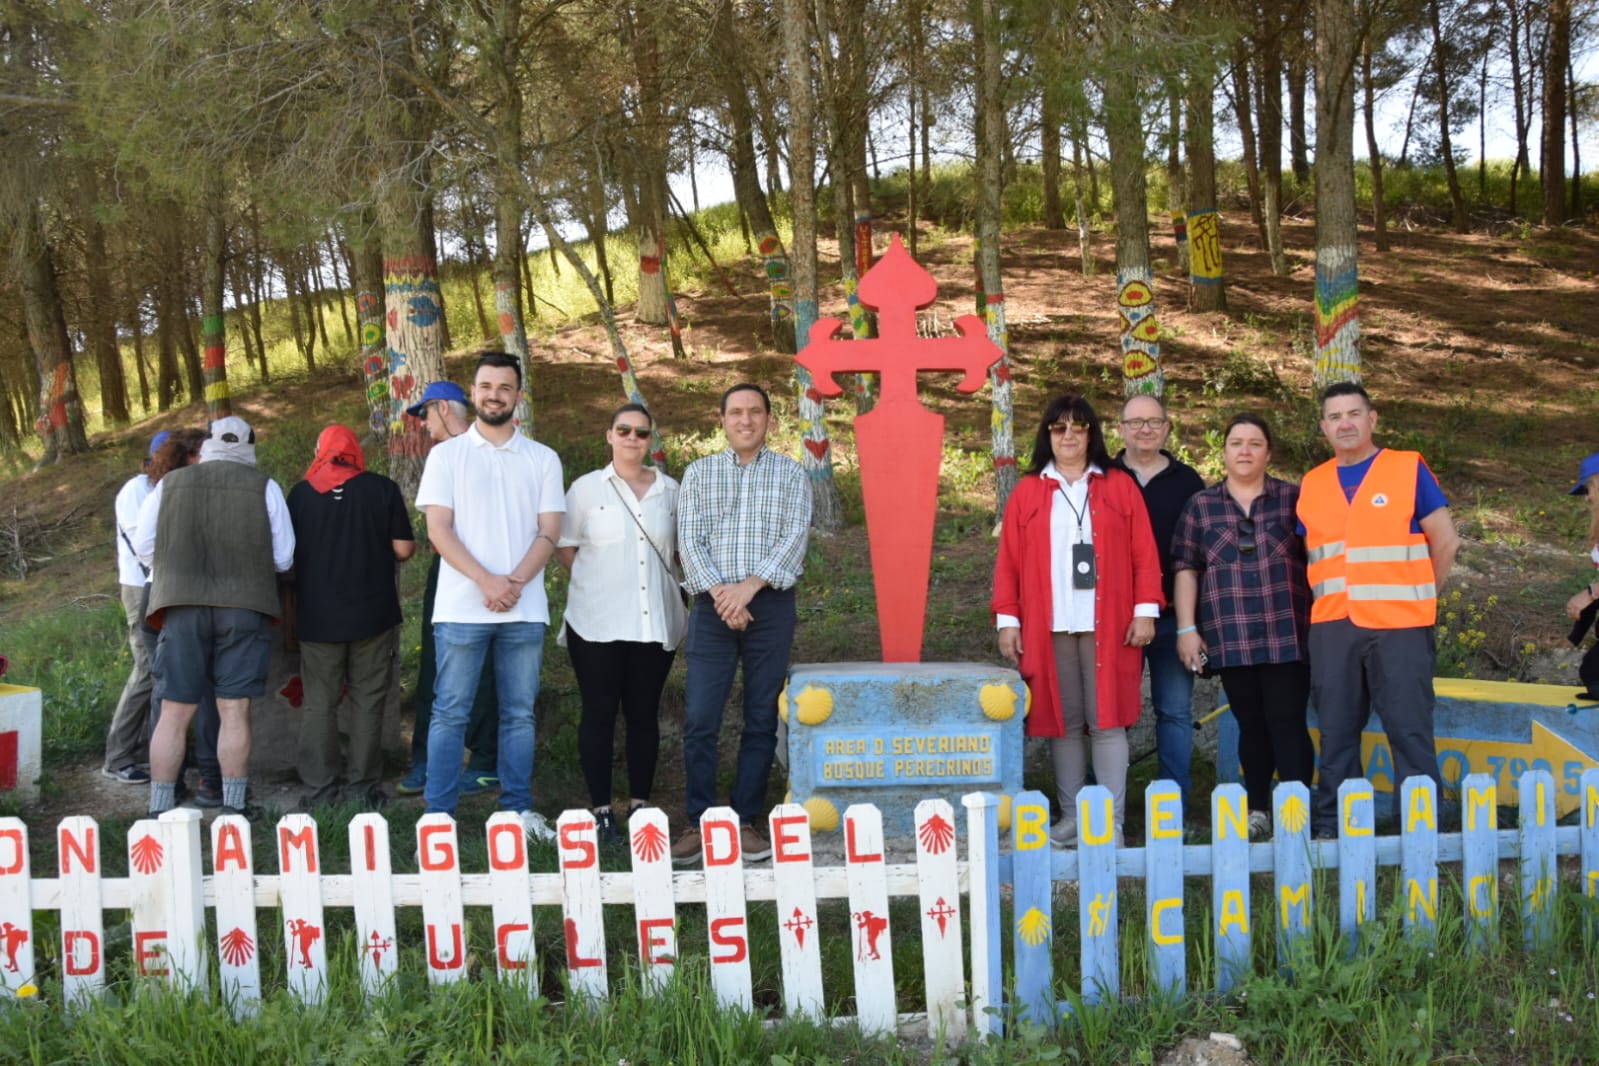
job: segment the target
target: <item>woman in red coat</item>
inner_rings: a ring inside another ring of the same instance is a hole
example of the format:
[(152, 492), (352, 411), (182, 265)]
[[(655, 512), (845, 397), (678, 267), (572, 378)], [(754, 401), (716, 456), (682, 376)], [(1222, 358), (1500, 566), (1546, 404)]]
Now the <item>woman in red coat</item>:
[(1076, 795), (1086, 781), (1087, 749), (1091, 749), (1095, 777), (1113, 794), (1116, 843), (1121, 845), (1129, 755), (1126, 731), (1141, 715), (1142, 648), (1153, 638), (1155, 620), (1164, 604), (1158, 551), (1141, 493), (1133, 478), (1111, 465), (1099, 420), (1085, 398), (1068, 394), (1053, 400), (1040, 420), (1030, 466), (1006, 504), (991, 601), (1001, 653), (1018, 667), (1033, 696), (1026, 734), (1049, 738), (1062, 817), (1050, 833), (1056, 847), (1076, 846)]

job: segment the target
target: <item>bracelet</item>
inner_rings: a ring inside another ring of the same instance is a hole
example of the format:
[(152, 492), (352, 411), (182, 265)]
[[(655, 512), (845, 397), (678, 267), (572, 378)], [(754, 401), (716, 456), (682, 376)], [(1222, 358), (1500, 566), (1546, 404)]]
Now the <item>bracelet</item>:
[(557, 548), (558, 544), (556, 540), (541, 532), (535, 536), (535, 543), (541, 539), (548, 541), (552, 546), (552, 548)]
[(1189, 625), (1191, 626), (1184, 627), (1177, 630), (1175, 635), (1180, 636), (1188, 633), (1197, 631), (1197, 625)]

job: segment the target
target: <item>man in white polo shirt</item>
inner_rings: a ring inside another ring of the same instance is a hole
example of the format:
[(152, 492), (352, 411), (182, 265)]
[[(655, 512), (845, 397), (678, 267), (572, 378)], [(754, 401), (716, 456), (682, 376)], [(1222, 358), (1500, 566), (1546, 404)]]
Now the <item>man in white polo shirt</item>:
[(532, 809), (531, 784), (534, 743), (534, 704), (538, 691), (548, 607), (541, 575), (554, 551), (564, 509), (563, 471), (556, 452), (518, 433), (511, 418), (522, 387), (519, 361), (504, 352), (486, 351), (479, 356), (471, 395), (477, 418), (465, 433), (436, 445), (428, 454), (415, 503), (427, 516), (428, 537), (443, 559), (433, 617), (437, 672), (427, 755), (428, 776), (424, 795), (427, 811), (453, 814), (457, 805), (465, 732), (484, 657), (492, 646), (500, 711), (498, 763), (501, 808), (519, 813), (530, 838), (553, 840), (550, 824)]

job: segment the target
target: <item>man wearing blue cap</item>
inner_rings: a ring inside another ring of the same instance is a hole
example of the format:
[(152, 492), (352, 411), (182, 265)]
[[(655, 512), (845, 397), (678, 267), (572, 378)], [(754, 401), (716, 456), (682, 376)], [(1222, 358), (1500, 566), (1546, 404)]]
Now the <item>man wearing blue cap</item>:
[(135, 785), (148, 784), (148, 731), (153, 687), (149, 659), (139, 630), (144, 616), (143, 599), (149, 573), (132, 549), (132, 540), (137, 528), (140, 507), (153, 489), (148, 473), (152, 458), (170, 435), (166, 430), (153, 436), (139, 472), (124, 484), (115, 498), (116, 545), (121, 598), (128, 626), (128, 641), (133, 664), (109, 726), (102, 775), (121, 783)]
[[(421, 652), (417, 685), (413, 697), (414, 714), (411, 768), (394, 789), (401, 796), (422, 795), (427, 781), (427, 754), (436, 676), (436, 650), (433, 637), (433, 614), (440, 572), (441, 556), (434, 552), (427, 576), (421, 623)], [(465, 796), (497, 788), (498, 716), (494, 690), (493, 650), (487, 655), (470, 716), (466, 740), (471, 756), (458, 791)], [(430, 382), (419, 401), (407, 409), (408, 414), (423, 421), (435, 445), (465, 433), (469, 426), (467, 396), (463, 388), (446, 379)]]

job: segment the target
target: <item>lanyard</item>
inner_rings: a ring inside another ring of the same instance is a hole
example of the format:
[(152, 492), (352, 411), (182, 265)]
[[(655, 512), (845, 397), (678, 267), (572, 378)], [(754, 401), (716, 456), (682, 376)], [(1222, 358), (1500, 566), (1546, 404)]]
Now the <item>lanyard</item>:
[(1078, 543), (1089, 543), (1085, 533), (1085, 521), (1088, 511), (1088, 505), (1086, 499), (1084, 507), (1080, 512), (1065, 491), (1064, 485), (1057, 481), (1056, 486), (1061, 497), (1071, 511), (1076, 521), (1077, 539)]

